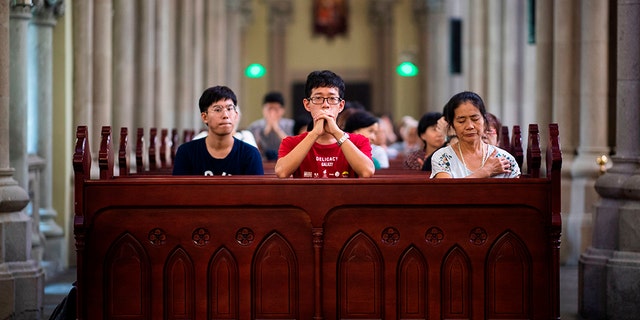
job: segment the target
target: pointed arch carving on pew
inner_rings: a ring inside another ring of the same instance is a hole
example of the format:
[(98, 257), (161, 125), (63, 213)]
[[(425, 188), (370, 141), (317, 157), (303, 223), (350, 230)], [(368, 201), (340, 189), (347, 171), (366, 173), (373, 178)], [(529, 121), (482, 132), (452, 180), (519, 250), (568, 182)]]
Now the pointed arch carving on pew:
[(298, 260), (291, 244), (275, 230), (265, 238), (257, 248), (252, 265), (254, 279), (252, 280), (254, 304), (252, 306), (256, 318), (261, 319), (273, 318), (286, 319), (299, 319), (299, 292), (300, 288), (299, 279)]
[(441, 269), (442, 270), (441, 281), (441, 292), (442, 318), (447, 319), (472, 319), (472, 288), (471, 263), (468, 255), (460, 245), (455, 244), (444, 257)]
[(368, 319), (383, 319), (384, 295), (383, 289), (384, 277), (383, 269), (384, 263), (380, 250), (372, 239), (361, 229), (346, 242), (338, 258), (338, 310), (340, 319), (349, 319), (366, 317)]
[[(109, 319), (128, 316), (146, 319), (150, 318), (151, 314), (150, 291), (151, 293), (151, 265), (149, 257), (142, 244), (131, 234), (127, 232), (116, 239), (109, 248), (105, 257), (105, 266), (110, 272), (105, 275), (105, 284), (104, 297), (107, 315)], [(118, 302), (123, 296), (127, 296), (127, 303)], [(121, 283), (128, 283), (123, 287)]]
[(163, 274), (164, 280), (164, 298), (165, 314), (168, 319), (194, 319), (196, 314), (195, 277), (195, 267), (192, 259), (184, 248), (178, 245), (168, 256)]
[(208, 313), (211, 319), (239, 319), (239, 286), (240, 288), (238, 264), (230, 250), (223, 246), (214, 254), (209, 264), (207, 282), (208, 302)]
[(532, 303), (531, 290), (533, 278), (532, 272), (533, 268), (531, 254), (522, 240), (513, 231), (509, 230), (498, 237), (492, 246), (487, 257), (485, 276), (487, 287), (487, 296), (485, 309), (489, 318), (494, 319), (504, 318), (519, 319), (532, 319)]
[(413, 243), (404, 252), (401, 256), (398, 265), (397, 273), (398, 277), (397, 304), (399, 319), (427, 319), (429, 314), (428, 305), (428, 280), (427, 276), (429, 273), (427, 261), (422, 253)]

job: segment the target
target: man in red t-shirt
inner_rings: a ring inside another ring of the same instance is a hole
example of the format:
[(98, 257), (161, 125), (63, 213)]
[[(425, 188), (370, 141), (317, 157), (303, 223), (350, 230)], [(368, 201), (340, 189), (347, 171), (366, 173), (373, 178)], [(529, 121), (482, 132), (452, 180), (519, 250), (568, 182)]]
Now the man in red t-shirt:
[(348, 134), (340, 129), (336, 122), (337, 115), (344, 109), (345, 102), (343, 98), (345, 85), (340, 77), (331, 71), (325, 70), (312, 72), (308, 75), (305, 87), (305, 98), (303, 102), (305, 109), (311, 114), (313, 121), (313, 130), (299, 135), (286, 137), (282, 140), (275, 169), (276, 175), (281, 178), (293, 177), (316, 178), (359, 177), (372, 177), (375, 170), (371, 155), (371, 146), (368, 138), (358, 134)]

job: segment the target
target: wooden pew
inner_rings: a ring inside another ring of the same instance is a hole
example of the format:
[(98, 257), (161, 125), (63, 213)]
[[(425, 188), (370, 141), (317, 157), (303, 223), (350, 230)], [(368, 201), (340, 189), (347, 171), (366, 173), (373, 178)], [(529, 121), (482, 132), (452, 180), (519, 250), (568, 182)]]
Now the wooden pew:
[[(172, 129), (170, 138), (168, 133), (168, 129), (161, 129), (161, 138), (158, 138), (157, 128), (151, 128), (147, 155), (148, 164), (148, 168), (145, 168), (144, 155), (145, 157), (145, 149), (144, 128), (137, 128), (135, 150), (135, 172), (131, 171), (133, 167), (130, 163), (129, 152), (129, 129), (123, 126), (120, 130), (120, 144), (118, 148), (118, 160), (119, 176), (126, 176), (136, 174), (146, 174), (167, 175), (172, 173), (172, 166), (178, 146), (179, 137), (176, 129)], [(100, 154), (108, 152), (102, 148), (111, 148), (110, 144), (112, 131), (110, 126), (103, 126), (101, 133), (101, 145)], [(159, 139), (160, 147), (156, 147)], [(166, 144), (171, 141), (171, 145)]]
[(541, 155), (530, 133), (527, 172), (521, 179), (426, 179), (421, 175), (379, 176), (369, 179), (284, 179), (256, 176), (179, 177), (146, 175), (114, 176), (109, 145), (101, 152), (100, 179), (90, 180), (91, 161), (86, 127), (79, 127), (73, 161), (75, 176), (74, 230), (77, 253), (77, 290), (78, 319), (422, 319), (462, 318), (559, 319), (560, 172), (561, 160), (557, 125), (551, 125), (546, 155), (547, 171), (543, 177), (538, 166)]

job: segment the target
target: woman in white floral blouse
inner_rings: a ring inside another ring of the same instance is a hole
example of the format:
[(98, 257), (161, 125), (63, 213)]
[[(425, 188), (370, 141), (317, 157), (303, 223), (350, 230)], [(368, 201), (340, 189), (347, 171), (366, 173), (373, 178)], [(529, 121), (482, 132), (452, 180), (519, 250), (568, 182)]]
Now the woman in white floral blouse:
[(520, 176), (520, 168), (512, 155), (500, 148), (483, 142), (482, 137), (485, 133), (485, 127), (487, 123), (485, 106), (481, 97), (473, 92), (466, 91), (454, 95), (445, 106), (444, 111), (445, 120), (455, 131), (458, 141), (433, 153), (431, 178), (516, 178)]

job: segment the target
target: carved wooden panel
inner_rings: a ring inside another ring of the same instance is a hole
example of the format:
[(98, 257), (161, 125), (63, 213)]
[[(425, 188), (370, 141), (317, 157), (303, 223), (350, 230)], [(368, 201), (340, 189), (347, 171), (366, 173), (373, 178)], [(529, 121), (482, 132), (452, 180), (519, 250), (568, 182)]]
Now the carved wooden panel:
[(236, 260), (228, 249), (223, 247), (218, 250), (213, 257), (209, 266), (208, 279), (208, 309), (209, 319), (237, 319), (239, 316), (238, 312), (239, 302), (239, 289), (238, 268)]
[(173, 320), (174, 319), (193, 319), (195, 314), (195, 278), (193, 262), (187, 253), (183, 248), (178, 247), (169, 255), (164, 272), (164, 277), (163, 282), (165, 286), (164, 305), (166, 308), (166, 314), (165, 319)]
[[(149, 305), (150, 297), (150, 267), (147, 254), (139, 242), (130, 233), (125, 233), (114, 242), (105, 257), (106, 278), (105, 281), (106, 288), (105, 293), (105, 311), (107, 319), (148, 319), (150, 315)], [(124, 287), (122, 283), (128, 284)]]
[[(522, 178), (511, 181), (467, 181), (464, 186), (478, 195), (477, 204), (464, 203), (470, 198), (459, 192), (460, 185), (446, 181), (429, 182), (408, 178), (333, 181), (269, 180), (246, 177), (218, 179), (126, 177), (85, 183), (84, 216), (76, 217), (76, 235), (79, 251), (79, 286), (82, 290), (82, 319), (167, 319), (171, 318), (216, 319), (453, 319), (515, 318), (552, 319), (553, 281), (557, 275), (550, 257), (556, 239), (549, 232), (545, 184), (539, 178), (526, 185)], [(512, 199), (513, 192), (528, 194), (526, 198)]]
[(428, 312), (427, 295), (428, 297), (427, 284), (428, 266), (427, 262), (419, 249), (412, 245), (406, 251), (401, 258), (398, 269), (398, 288), (397, 299), (399, 319), (426, 319)]
[(451, 250), (444, 260), (442, 267), (442, 278), (441, 282), (442, 290), (442, 314), (444, 319), (471, 319), (471, 267), (469, 259), (466, 253), (460, 247), (456, 245)]
[(383, 263), (381, 255), (373, 241), (367, 235), (362, 232), (357, 232), (346, 244), (338, 260), (339, 268), (338, 272), (340, 313), (338, 318), (343, 319), (383, 319), (383, 314), (382, 309), (383, 303), (382, 294), (383, 276)]
[(257, 249), (254, 261), (253, 272), (254, 279), (252, 288), (254, 303), (252, 304), (255, 309), (255, 319), (298, 319), (298, 292), (299, 288), (298, 267), (296, 256), (290, 244), (279, 233), (275, 232), (267, 237)]
[(522, 241), (512, 231), (507, 231), (496, 241), (487, 258), (486, 280), (487, 288), (486, 310), (489, 319), (532, 319), (531, 308), (531, 298), (532, 266), (530, 253)]

